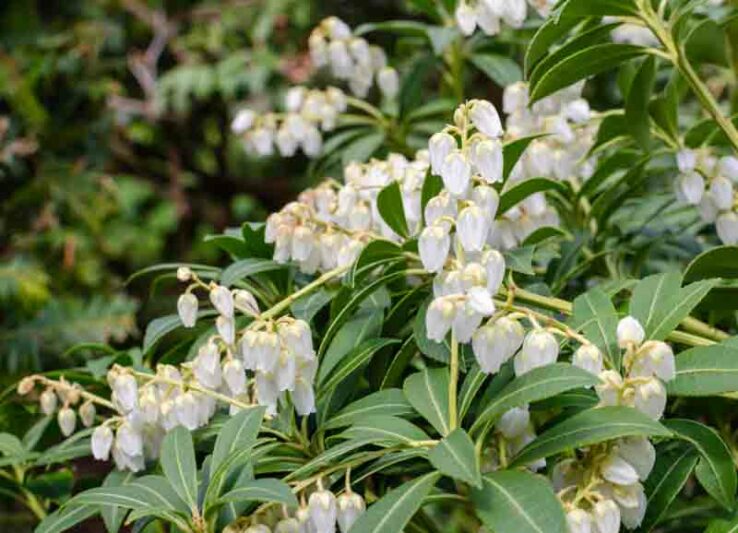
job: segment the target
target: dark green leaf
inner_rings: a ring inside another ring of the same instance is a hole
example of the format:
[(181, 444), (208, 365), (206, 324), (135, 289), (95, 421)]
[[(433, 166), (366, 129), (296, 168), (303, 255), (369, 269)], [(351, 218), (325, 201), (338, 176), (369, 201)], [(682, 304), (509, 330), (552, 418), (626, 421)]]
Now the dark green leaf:
[(651, 139), (649, 114), (648, 111), (650, 98), (653, 90), (656, 72), (656, 62), (655, 57), (651, 56), (645, 59), (634, 80), (625, 105), (625, 112), (626, 124), (629, 126), (631, 133), (638, 142), (643, 151), (647, 151)]
[(473, 442), (466, 432), (459, 428), (452, 432), (446, 437), (429, 452), (428, 458), (432, 465), (440, 472), (445, 475), (459, 480), (471, 485), (481, 488), (481, 474)]
[(491, 54), (475, 54), (470, 57), (471, 62), (488, 77), (498, 85), (503, 88), (519, 81), (522, 79), (522, 72), (519, 66), (513, 59), (501, 55)]
[(334, 415), (331, 416), (329, 421), (325, 424), (324, 429), (329, 429), (347, 426), (359, 422), (368, 416), (385, 415), (403, 417), (412, 415), (414, 411), (406, 399), (404, 393), (398, 389), (384, 389), (368, 395), (350, 404)]
[(714, 345), (693, 348), (680, 354), (676, 359), (676, 377), (666, 385), (669, 396), (709, 396), (738, 391), (738, 346)]
[(394, 181), (380, 191), (377, 198), (377, 208), (384, 221), (394, 232), (403, 237), (407, 237), (409, 234), (408, 226), (406, 221), (399, 182)]
[(437, 368), (435, 369), (427, 369), (412, 375), (406, 379), (403, 388), (405, 396), (414, 409), (419, 413), (442, 435), (448, 435), (450, 428), (448, 424), (449, 418), (449, 374), (447, 368)]
[(179, 426), (167, 433), (163, 440), (160, 457), (161, 467), (167, 479), (181, 499), (187, 503), (193, 509), (197, 507), (197, 466), (191, 433), (185, 427)]
[(599, 348), (602, 353), (607, 356), (616, 368), (620, 368), (620, 350), (618, 346), (616, 331), (619, 319), (616, 311), (609, 297), (600, 289), (595, 287), (575, 299), (573, 303), (573, 310), (572, 327), (583, 332), (586, 338)]

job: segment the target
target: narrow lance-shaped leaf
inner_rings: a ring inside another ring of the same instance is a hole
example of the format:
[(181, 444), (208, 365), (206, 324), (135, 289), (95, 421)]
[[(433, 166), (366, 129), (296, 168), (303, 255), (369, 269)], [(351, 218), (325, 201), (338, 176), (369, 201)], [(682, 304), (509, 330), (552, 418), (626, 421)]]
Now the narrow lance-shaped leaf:
[(449, 386), (449, 374), (446, 368), (426, 369), (407, 378), (403, 386), (403, 390), (408, 401), (441, 435), (447, 435), (450, 430), (448, 423), (449, 417), (449, 398), (448, 394)]
[(169, 432), (165, 437), (161, 447), (160, 461), (164, 474), (178, 495), (193, 509), (197, 507), (197, 468), (192, 437), (189, 431), (182, 426), (178, 426)]
[(399, 182), (394, 181), (380, 191), (377, 198), (377, 207), (382, 218), (393, 231), (403, 237), (409, 236), (409, 231), (404, 211), (402, 199), (402, 194), (400, 190)]
[(573, 303), (573, 312), (572, 327), (582, 331), (587, 338), (607, 356), (617, 369), (620, 365), (620, 351), (618, 347), (616, 333), (618, 322), (617, 312), (609, 297), (600, 288), (593, 288), (575, 299)]
[(428, 455), (429, 460), (441, 473), (477, 487), (481, 487), (481, 474), (476, 455), (473, 441), (463, 429), (459, 428), (452, 432), (431, 450)]

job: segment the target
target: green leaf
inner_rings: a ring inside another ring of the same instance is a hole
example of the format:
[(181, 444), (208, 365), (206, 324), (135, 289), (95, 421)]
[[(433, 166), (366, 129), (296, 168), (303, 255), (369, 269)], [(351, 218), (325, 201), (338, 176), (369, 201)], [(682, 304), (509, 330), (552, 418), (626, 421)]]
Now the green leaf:
[(520, 138), (504, 144), (503, 149), (503, 180), (506, 181), (515, 167), (520, 158), (528, 147), (534, 140), (547, 136), (549, 134), (538, 134)]
[(551, 46), (558, 40), (565, 35), (580, 22), (574, 18), (549, 17), (533, 36), (528, 44), (525, 56), (524, 65), (524, 69), (527, 76), (529, 76), (539, 60), (545, 56)]
[(160, 463), (165, 476), (176, 492), (192, 509), (197, 508), (197, 466), (191, 433), (181, 425), (167, 433), (163, 440), (160, 457)]
[(377, 132), (362, 137), (355, 140), (342, 149), (342, 160), (344, 167), (352, 162), (364, 163), (382, 146), (385, 140), (385, 136), (384, 132)]
[(271, 260), (251, 258), (247, 258), (235, 262), (221, 272), (220, 283), (224, 286), (228, 287), (241, 280), (253, 275), (287, 268), (287, 265), (277, 263)]
[(660, 424), (635, 409), (626, 407), (602, 407), (581, 412), (547, 430), (522, 450), (515, 458), (511, 466), (520, 466), (528, 464), (538, 459), (543, 458), (568, 450), (587, 446), (601, 442), (627, 436), (660, 436), (667, 437), (671, 435), (670, 431)]
[(213, 244), (229, 254), (234, 258), (242, 258), (250, 256), (249, 249), (242, 238), (233, 235), (223, 234), (218, 235), (206, 235), (203, 240), (207, 243)]
[(448, 394), (449, 386), (449, 374), (447, 368), (438, 368), (436, 369), (427, 369), (412, 375), (405, 380), (403, 387), (403, 391), (407, 399), (414, 409), (419, 413), (442, 435), (449, 435), (450, 429), (448, 424), (449, 416), (449, 398)]
[(431, 174), (430, 169), (424, 181), (421, 193), (421, 209), (423, 213), (423, 219), (425, 222), (425, 208), (430, 200), (439, 194), (443, 189), (443, 183), (442, 178)]
[(530, 102), (533, 103), (575, 83), (581, 80), (612, 69), (622, 63), (626, 61), (645, 54), (645, 48), (632, 45), (607, 43), (592, 46), (565, 58), (542, 75), (538, 83), (531, 87), (531, 93)]
[(99, 510), (96, 506), (90, 505), (81, 505), (79, 506), (65, 506), (45, 517), (41, 523), (35, 528), (35, 533), (61, 533), (68, 530), (87, 519), (97, 514)]
[(567, 363), (557, 363), (536, 368), (512, 381), (499, 392), (492, 399), (479, 413), (470, 431), (474, 433), (512, 408), (520, 406), (549, 398), (569, 390), (592, 386), (599, 383), (599, 379), (591, 373)]
[(459, 32), (455, 26), (428, 26), (426, 29), (426, 33), (432, 47), (433, 51), (436, 56), (441, 56), (459, 35)]
[(472, 491), (472, 499), (478, 516), (488, 530), (498, 533), (566, 533), (567, 529), (563, 509), (550, 484), (545, 478), (527, 472), (510, 470), (491, 473), (484, 476), (482, 489)]
[(738, 347), (724, 344), (702, 347), (696, 347), (681, 353), (676, 359), (676, 374), (674, 379), (667, 384), (668, 396), (709, 396), (738, 391)]
[(613, 364), (616, 368), (620, 368), (620, 360), (621, 354), (618, 345), (616, 332), (619, 318), (610, 298), (600, 289), (596, 287), (574, 299), (573, 310), (572, 327), (577, 330), (582, 331), (587, 339), (591, 341)]
[(665, 420), (664, 425), (673, 432), (675, 436), (692, 444), (697, 450), (701, 457), (695, 470), (697, 478), (706, 491), (719, 503), (727, 509), (732, 510), (735, 504), (736, 484), (737, 484), (736, 471), (730, 450), (717, 432), (709, 427), (692, 420), (681, 419)]
[(246, 483), (237, 487), (223, 495), (218, 501), (218, 503), (253, 501), (256, 502), (274, 502), (283, 504), (289, 507), (298, 507), (298, 503), (297, 499), (287, 484), (281, 480), (266, 478), (267, 479), (250, 480)]
[(303, 320), (307, 322), (311, 322), (317, 313), (327, 305), (335, 297), (335, 292), (322, 288), (296, 300), (290, 307), (291, 313), (295, 318)]
[(666, 514), (670, 506), (681, 491), (692, 472), (698, 460), (699, 456), (691, 446), (682, 445), (672, 449), (664, 450), (664, 445), (657, 447), (656, 461), (653, 469), (645, 483), (645, 490), (647, 497), (647, 504), (646, 513), (639, 530), (646, 533), (656, 526)]
[(655, 80), (656, 70), (656, 62), (654, 56), (648, 56), (641, 66), (632, 84), (625, 106), (625, 113), (626, 123), (630, 129), (631, 133), (638, 143), (643, 151), (647, 151), (651, 141), (650, 124), (648, 109), (651, 96)]
[(377, 199), (377, 208), (382, 218), (394, 232), (403, 237), (407, 238), (409, 234), (408, 226), (406, 221), (399, 182), (393, 181), (379, 192)]
[(720, 246), (709, 250), (696, 257), (687, 268), (684, 275), (685, 282), (691, 282), (699, 280), (719, 278), (723, 280), (716, 285), (702, 303), (703, 307), (716, 310), (738, 310), (738, 286), (736, 282), (738, 278), (738, 246)]
[(450, 344), (446, 338), (443, 342), (436, 342), (429, 339), (427, 334), (425, 317), (426, 317), (428, 307), (431, 299), (427, 299), (418, 310), (413, 323), (413, 336), (416, 344), (421, 353), (436, 361), (446, 363), (450, 361)]
[(405, 417), (414, 414), (414, 411), (406, 399), (404, 393), (398, 389), (384, 389), (368, 395), (350, 404), (334, 415), (332, 415), (328, 421), (323, 427), (323, 429), (329, 429), (348, 426), (361, 421), (367, 417), (379, 415), (385, 415), (401, 417)]
[(428, 455), (428, 459), (435, 468), (444, 475), (454, 478), (471, 485), (481, 488), (481, 474), (473, 442), (464, 429), (458, 428), (452, 432), (431, 450)]
[(512, 187), (501, 195), (498, 212), (503, 214), (530, 196), (538, 192), (557, 191), (567, 195), (567, 189), (559, 182), (545, 178), (533, 178), (522, 182)]
[(639, 12), (638, 8), (634, 0), (569, 0), (562, 5), (559, 16), (564, 17), (608, 16), (637, 16)]
[(319, 383), (319, 395), (334, 388), (349, 376), (365, 367), (376, 353), (387, 346), (399, 343), (399, 340), (393, 339), (373, 338), (365, 341), (350, 352), (335, 366), (325, 380)]
[(351, 426), (341, 434), (342, 438), (360, 441), (370, 438), (373, 444), (385, 447), (399, 445), (408, 445), (418, 441), (430, 440), (428, 435), (412, 423), (398, 417), (383, 415), (369, 416)]
[(351, 533), (402, 533), (406, 525), (421, 506), (424, 499), (439, 479), (439, 474), (433, 472), (417, 478), (402, 485), (386, 494), (379, 500), (368, 508), (366, 512), (362, 514), (351, 528)]
[(458, 408), (459, 414), (459, 420), (463, 420), (471, 407), (475, 399), (478, 392), (482, 387), (488, 376), (475, 362), (464, 380), (459, 396)]
[(239, 412), (230, 418), (222, 427), (215, 442), (209, 471), (215, 473), (228, 457), (235, 452), (241, 452), (251, 449), (255, 444), (264, 415), (265, 407), (253, 407)]
[[(148, 354), (154, 347), (158, 341), (168, 334), (177, 329), (183, 327), (180, 317), (175, 314), (158, 318), (153, 320), (147, 325), (144, 337), (142, 349), (145, 354)], [(207, 317), (215, 316), (217, 313), (211, 309), (198, 312), (198, 320)]]
[(377, 239), (370, 242), (364, 247), (356, 261), (347, 275), (346, 280), (346, 285), (353, 288), (359, 280), (359, 274), (365, 274), (378, 267), (389, 263), (403, 256), (403, 251), (401, 247), (390, 241), (383, 239)]
[(489, 78), (502, 88), (522, 80), (522, 72), (518, 64), (513, 59), (501, 55), (491, 54), (473, 54), (470, 58), (471, 62)]
[(188, 507), (180, 498), (166, 479), (161, 476), (146, 476), (124, 485), (94, 488), (80, 493), (71, 500), (70, 504), (98, 505), (102, 506), (113, 505), (128, 509), (161, 509), (174, 512), (187, 511)]
[(533, 264), (534, 255), (536, 247), (534, 246), (523, 246), (508, 250), (503, 253), (505, 260), (507, 269), (527, 275), (535, 275)]
[[(111, 505), (101, 506), (100, 512), (106, 527), (108, 533), (117, 533), (121, 526), (128, 510), (117, 506)], [(124, 485), (133, 479), (133, 473), (114, 470), (107, 475), (103, 484), (103, 487)]]

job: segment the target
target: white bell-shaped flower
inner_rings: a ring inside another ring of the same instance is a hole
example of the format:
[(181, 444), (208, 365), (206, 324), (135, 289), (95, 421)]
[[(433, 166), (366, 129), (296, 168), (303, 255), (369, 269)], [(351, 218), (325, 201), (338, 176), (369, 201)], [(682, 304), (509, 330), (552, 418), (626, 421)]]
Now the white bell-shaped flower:
[(336, 499), (333, 493), (328, 490), (317, 490), (310, 495), (308, 505), (310, 520), (317, 532), (324, 533), (333, 533), (335, 529), (337, 517), (337, 506)]
[(63, 436), (67, 437), (71, 435), (74, 431), (76, 426), (76, 414), (74, 410), (68, 407), (64, 407), (58, 411), (57, 420), (61, 432)]
[(467, 3), (466, 0), (461, 0), (456, 8), (455, 15), (457, 25), (462, 34), (466, 36), (469, 36), (473, 34), (476, 28), (477, 22), (477, 15), (476, 10)]
[(389, 67), (385, 67), (377, 73), (377, 83), (383, 96), (387, 98), (393, 98), (398, 94), (400, 85), (398, 73), (394, 68)]
[(296, 153), (299, 145), (297, 139), (286, 127), (281, 127), (277, 132), (275, 138), (275, 142), (280, 155), (283, 157), (288, 158), (293, 157)]
[(464, 250), (468, 252), (480, 252), (483, 248), (486, 242), (490, 229), (490, 221), (480, 207), (475, 204), (470, 202), (459, 214), (456, 226), (456, 234)]
[[(529, 99), (528, 92), (528, 85), (524, 82), (516, 82), (506, 87), (503, 94), (503, 110), (507, 115), (512, 114), (517, 111), (525, 110), (527, 108)], [(491, 0), (485, 0), (488, 2)]]
[(603, 354), (594, 344), (583, 344), (575, 352), (572, 359), (572, 364), (589, 372), (595, 375), (599, 375), (603, 369)]
[(503, 0), (504, 12), (502, 16), (506, 24), (507, 24), (513, 28), (521, 28), (527, 17), (527, 0)]
[(256, 118), (256, 113), (249, 109), (241, 109), (236, 115), (231, 123), (231, 130), (237, 135), (247, 132), (253, 125)]
[(366, 509), (366, 505), (362, 496), (351, 491), (346, 491), (337, 498), (337, 520), (341, 533), (348, 533), (350, 529), (359, 517), (363, 514)]
[(191, 328), (195, 326), (197, 318), (198, 306), (198, 300), (196, 296), (191, 293), (185, 293), (180, 296), (177, 303), (177, 308), (180, 319), (186, 328)]
[(503, 177), (503, 154), (502, 145), (500, 141), (496, 139), (488, 139), (474, 144), (470, 152), (473, 163), (478, 173), (489, 183), (496, 183), (502, 181)]
[(483, 185), (472, 188), (471, 200), (482, 209), (488, 219), (493, 220), (496, 216), (499, 205), (499, 195), (496, 190), (491, 187)]
[(638, 482), (639, 478), (637, 471), (631, 464), (616, 453), (612, 452), (601, 463), (600, 468), (603, 478), (618, 485), (630, 485)]
[(596, 533), (619, 533), (621, 520), (620, 511), (619, 506), (612, 500), (604, 499), (597, 502), (593, 507), (591, 512)]
[(520, 376), (535, 368), (548, 365), (555, 363), (558, 357), (559, 349), (559, 345), (554, 336), (550, 333), (541, 329), (537, 329), (532, 331), (526, 336), (521, 350), (514, 360), (514, 367), (516, 376)]
[(469, 115), (472, 122), (479, 132), (491, 138), (497, 138), (503, 135), (503, 130), (501, 120), (497, 110), (493, 104), (484, 100), (473, 100), (469, 108)]
[(243, 533), (272, 533), (271, 529), (267, 526), (263, 524), (253, 524), (245, 529)]
[(433, 299), (428, 308), (425, 319), (428, 338), (436, 342), (442, 342), (453, 325), (457, 312), (457, 307), (454, 302), (444, 297)]
[(138, 386), (134, 377), (126, 373), (115, 376), (112, 384), (114, 403), (125, 413), (129, 412), (136, 408), (138, 400)]
[(582, 509), (575, 508), (570, 510), (566, 514), (566, 520), (568, 529), (568, 533), (592, 533), (592, 518), (590, 514)]
[(316, 411), (314, 386), (312, 384), (302, 377), (298, 376), (296, 380), (294, 389), (291, 394), (295, 409), (300, 416), (306, 416)]
[(208, 388), (214, 390), (221, 386), (222, 379), (220, 353), (216, 344), (211, 339), (198, 349), (198, 354), (193, 361), (192, 366), (193, 373), (199, 383)]
[(656, 456), (656, 452), (654, 447), (648, 439), (644, 437), (635, 436), (621, 439), (618, 443), (617, 449), (617, 453), (635, 469), (641, 481), (645, 481), (650, 474), (655, 463)]
[(640, 322), (631, 316), (627, 316), (620, 320), (617, 326), (617, 334), (618, 344), (621, 348), (625, 348), (630, 344), (638, 346), (642, 343), (645, 337), (645, 332)]
[(129, 456), (138, 456), (143, 454), (143, 439), (141, 433), (133, 427), (133, 425), (126, 421), (119, 426), (116, 432), (115, 444), (122, 452)]
[(697, 163), (697, 153), (691, 149), (686, 148), (677, 152), (676, 157), (677, 164), (678, 168), (681, 173), (687, 173), (692, 171), (696, 169)]
[(216, 328), (220, 336), (226, 344), (231, 345), (235, 344), (235, 322), (234, 317), (221, 316), (216, 317)]
[(728, 245), (734, 245), (738, 244), (738, 213), (731, 211), (719, 215), (716, 221), (716, 228), (718, 236), (722, 243)]
[(441, 224), (435, 224), (425, 228), (421, 233), (418, 243), (419, 254), (424, 267), (429, 272), (438, 272), (442, 270), (447, 260), (450, 248), (451, 242), (450, 236), (445, 225)]
[(634, 407), (657, 421), (662, 417), (666, 404), (667, 396), (665, 387), (659, 379), (652, 378), (645, 383), (640, 384), (635, 387)]
[(97, 460), (107, 461), (109, 458), (111, 449), (113, 444), (114, 436), (112, 431), (109, 426), (105, 425), (97, 426), (91, 435), (91, 450), (94, 458)]
[(248, 135), (249, 145), (258, 156), (263, 157), (271, 156), (274, 152), (274, 145), (275, 131), (269, 128), (259, 127), (250, 131)]
[(277, 364), (281, 349), (278, 334), (272, 331), (263, 331), (256, 334), (255, 339), (255, 343), (253, 347), (256, 364), (256, 368), (263, 372), (272, 372)]
[(314, 127), (310, 127), (306, 132), (305, 136), (302, 141), (302, 149), (306, 156), (311, 157), (317, 157), (321, 153), (323, 145), (323, 139), (318, 129)]
[(96, 414), (96, 410), (95, 405), (91, 401), (87, 401), (80, 406), (79, 412), (79, 416), (83, 426), (89, 428), (94, 424)]
[(630, 506), (621, 505), (621, 523), (628, 529), (635, 529), (641, 524), (645, 515), (647, 507), (647, 499), (642, 487), (640, 484), (635, 486), (641, 489), (636, 492), (637, 504)]
[(464, 305), (460, 306), (457, 312), (452, 326), (452, 330), (456, 338), (457, 342), (464, 344), (470, 342), (474, 333), (481, 323), (483, 316), (468, 302)]
[(191, 431), (198, 428), (200, 421), (198, 409), (198, 403), (192, 392), (187, 392), (180, 395), (174, 400), (174, 405), (177, 421), (184, 427)]
[(222, 376), (232, 396), (236, 396), (245, 392), (246, 388), (246, 375), (243, 363), (239, 360), (234, 358), (230, 358), (223, 364), (222, 371)]
[(471, 178), (471, 165), (464, 153), (459, 150), (454, 150), (448, 155), (447, 155), (442, 166), (440, 174), (447, 190), (454, 196), (461, 196), (465, 194), (468, 188)]
[(156, 387), (151, 385), (144, 387), (141, 391), (139, 401), (139, 410), (145, 422), (149, 424), (156, 424), (158, 420), (160, 411), (160, 400), (159, 400)]
[(636, 354), (630, 373), (631, 377), (650, 377), (655, 375), (664, 381), (671, 381), (675, 376), (675, 358), (672, 348), (666, 343), (659, 341), (646, 341)]
[(424, 214), (426, 225), (432, 225), (438, 223), (440, 218), (447, 216), (453, 218), (456, 216), (456, 201), (452, 199), (448, 192), (442, 191), (440, 194), (430, 199), (425, 207)]
[(210, 290), (210, 301), (221, 316), (232, 317), (234, 312), (234, 307), (233, 296), (230, 290), (225, 287), (217, 285)]
[(276, 524), (274, 529), (274, 533), (300, 533), (300, 525), (299, 521), (295, 518), (284, 518)]
[(496, 294), (498, 293), (503, 281), (506, 269), (506, 263), (504, 257), (498, 250), (491, 249), (484, 252), (481, 259), (481, 263), (485, 267), (487, 280), (486, 285), (491, 294)]
[(720, 176), (713, 179), (710, 184), (710, 193), (712, 194), (712, 198), (717, 208), (722, 211), (732, 209), (734, 202), (734, 191), (732, 182), (724, 177)]
[(530, 415), (527, 404), (526, 406), (513, 408), (505, 412), (500, 418), (496, 424), (496, 428), (506, 439), (513, 439), (522, 435), (528, 428), (530, 420)]
[(615, 406), (620, 405), (621, 399), (621, 393), (624, 384), (622, 377), (619, 373), (612, 370), (606, 370), (599, 374), (600, 383), (595, 386), (595, 390), (600, 400), (600, 405), (605, 406)]
[(446, 158), (451, 152), (457, 148), (457, 143), (453, 136), (444, 132), (440, 132), (433, 135), (429, 141), (429, 153), (432, 171), (434, 175), (441, 175)]
[(40, 396), (39, 403), (40, 401), (40, 407), (43, 414), (49, 416), (55, 412), (58, 404), (58, 399), (56, 394), (53, 389), (47, 388)]
[(486, 287), (480, 287), (478, 286), (470, 288), (467, 292), (467, 305), (474, 311), (484, 317), (491, 316), (495, 310), (495, 305), (492, 297)]
[(355, 37), (349, 40), (349, 50), (354, 60), (358, 63), (365, 66), (371, 66), (371, 56), (368, 42), (364, 39), (360, 37)]
[(251, 315), (259, 315), (259, 305), (252, 293), (243, 289), (238, 289), (233, 291), (234, 305), (237, 309), (241, 310)]
[(681, 175), (677, 180), (677, 187), (676, 191), (678, 199), (683, 202), (692, 205), (698, 205), (700, 202), (705, 191), (705, 185), (703, 177), (698, 173), (694, 171), (690, 171)]

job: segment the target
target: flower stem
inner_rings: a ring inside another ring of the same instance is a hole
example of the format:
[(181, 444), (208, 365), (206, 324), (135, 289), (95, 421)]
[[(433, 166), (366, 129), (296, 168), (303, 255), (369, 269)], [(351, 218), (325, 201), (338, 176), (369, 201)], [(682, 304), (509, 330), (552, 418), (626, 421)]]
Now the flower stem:
[(458, 419), (457, 398), (458, 390), (459, 368), (459, 344), (457, 341), (455, 333), (452, 332), (450, 363), (449, 396), (449, 427), (450, 431), (454, 431), (458, 425)]

